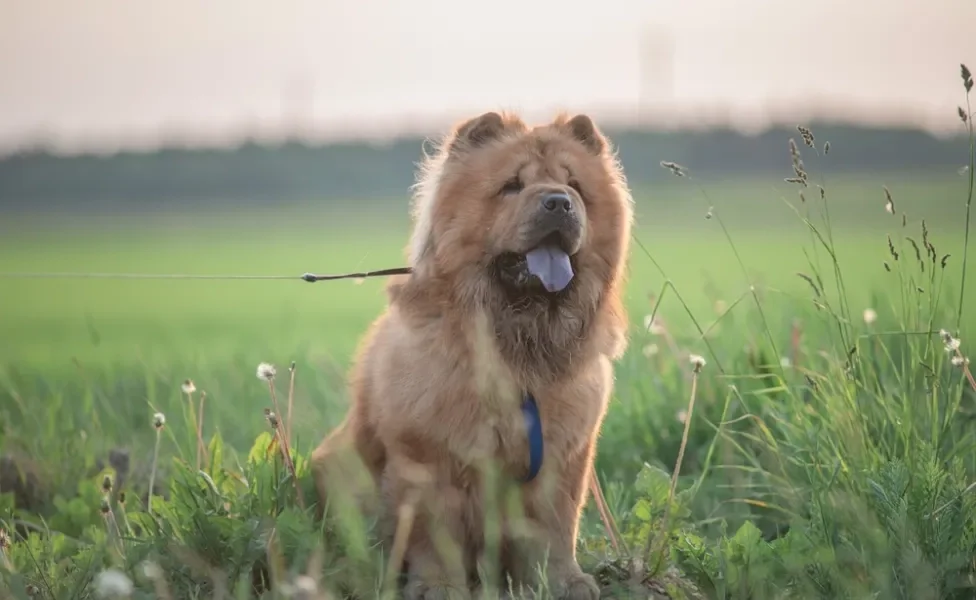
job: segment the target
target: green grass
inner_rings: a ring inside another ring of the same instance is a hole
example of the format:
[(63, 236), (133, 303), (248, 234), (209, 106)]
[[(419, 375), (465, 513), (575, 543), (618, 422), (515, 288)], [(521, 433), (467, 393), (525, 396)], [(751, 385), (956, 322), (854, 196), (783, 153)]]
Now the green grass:
[[(629, 353), (617, 366), (616, 393), (601, 436), (597, 468), (603, 488), (629, 548), (636, 554), (663, 527), (672, 538), (660, 570), (650, 563), (650, 576), (675, 586), (693, 582), (706, 597), (735, 598), (970, 598), (976, 591), (976, 494), (968, 487), (976, 478), (976, 397), (934, 333), (943, 327), (960, 336), (955, 326), (968, 180), (947, 167), (946, 172), (829, 179), (829, 161), (815, 168), (801, 145), (812, 179), (827, 188), (833, 249), (846, 286), (838, 291), (831, 258), (800, 218), (808, 212), (825, 238), (821, 198), (812, 184), (801, 203), (795, 186), (771, 176), (697, 184), (677, 178), (655, 189), (635, 191), (638, 221), (626, 299), (634, 321)], [(136, 568), (146, 559), (163, 566), (174, 598), (214, 598), (225, 583), (247, 595), (258, 572), (279, 582), (304, 569), (314, 555), (332, 592), (369, 597), (382, 585), (382, 558), (354, 514), (333, 515), (322, 527), (296, 506), (291, 480), (267, 450), (268, 387), (254, 376), (259, 361), (279, 365), (278, 397), (286, 396), (288, 363), (297, 364), (295, 450), (302, 457), (343, 417), (347, 402), (344, 374), (357, 341), (384, 305), (383, 282), (0, 280), (0, 449), (37, 478), (19, 498), (0, 488), (0, 518), (15, 535), (1, 589), (21, 597), (28, 585), (50, 598), (86, 598), (94, 575), (111, 564), (129, 574), (147, 595), (155, 588)], [(72, 217), (63, 223), (28, 216), (4, 224), (0, 245), (0, 272), (106, 272), (299, 275), (306, 271), (332, 273), (400, 265), (408, 229), (406, 203), (379, 202), (348, 216), (318, 205), (289, 205), (252, 213)], [(117, 483), (129, 492), (128, 519), (142, 531), (116, 542), (100, 513), (102, 469), (112, 449), (126, 449), (130, 462)], [(608, 584), (625, 579), (629, 557), (612, 550), (591, 501), (584, 522), (579, 560)], [(221, 459), (196, 473), (194, 428), (179, 384), (190, 377), (207, 395), (204, 435)], [(154, 498), (157, 519), (146, 516), (143, 503), (155, 439), (150, 423), (155, 411), (167, 414), (158, 473), (169, 501)], [(927, 261), (922, 272), (906, 234), (921, 244), (920, 219), (948, 268)], [(688, 353), (706, 357), (687, 434), (679, 414), (686, 411), (692, 382)], [(688, 437), (675, 499), (669, 499), (668, 487), (683, 435)], [(642, 325), (657, 301), (667, 335), (648, 333)], [(970, 311), (961, 326), (963, 353), (974, 324)], [(885, 213), (884, 184), (895, 196), (896, 215)], [(823, 281), (818, 298), (797, 271)], [(297, 472), (311, 502), (304, 460)], [(879, 313), (875, 324), (862, 321), (866, 307)], [(889, 233), (901, 258), (894, 262), (887, 247)]]

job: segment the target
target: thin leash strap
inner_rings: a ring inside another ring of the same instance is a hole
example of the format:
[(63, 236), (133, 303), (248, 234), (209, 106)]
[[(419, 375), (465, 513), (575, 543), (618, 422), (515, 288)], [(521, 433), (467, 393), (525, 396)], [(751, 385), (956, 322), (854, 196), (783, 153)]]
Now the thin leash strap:
[(107, 279), (130, 280), (300, 280), (312, 283), (319, 281), (324, 281), (344, 279), (357, 279), (404, 274), (408, 274), (413, 270), (409, 267), (399, 267), (372, 271), (360, 272), (332, 275), (319, 275), (311, 273), (305, 273), (300, 276), (286, 275), (245, 275), (211, 274), (207, 275), (195, 274), (162, 274), (140, 273), (82, 273), (60, 272), (38, 272), (0, 273), (0, 279)]

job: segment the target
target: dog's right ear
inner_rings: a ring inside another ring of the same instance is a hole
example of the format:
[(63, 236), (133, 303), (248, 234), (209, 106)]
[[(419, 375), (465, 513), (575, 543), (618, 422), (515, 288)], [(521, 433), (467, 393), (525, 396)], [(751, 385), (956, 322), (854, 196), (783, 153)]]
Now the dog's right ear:
[(465, 121), (457, 127), (448, 144), (448, 152), (453, 155), (478, 148), (501, 137), (509, 132), (522, 130), (526, 127), (517, 117), (505, 116), (493, 111)]

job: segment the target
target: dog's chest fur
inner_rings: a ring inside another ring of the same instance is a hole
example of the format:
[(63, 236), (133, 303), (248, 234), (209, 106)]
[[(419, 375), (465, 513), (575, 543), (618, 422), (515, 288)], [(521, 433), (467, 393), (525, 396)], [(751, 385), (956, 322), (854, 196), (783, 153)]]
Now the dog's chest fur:
[(474, 319), (474, 326), (470, 331), (472, 385), (474, 393), (478, 396), (477, 408), (478, 414), (475, 419), (476, 431), (474, 439), (468, 440), (469, 448), (467, 452), (473, 459), (489, 459), (500, 460), (503, 464), (499, 466), (520, 471), (526, 468), (528, 461), (528, 445), (522, 406), (525, 391), (519, 385), (498, 349), (494, 330), (487, 315), (479, 312)]

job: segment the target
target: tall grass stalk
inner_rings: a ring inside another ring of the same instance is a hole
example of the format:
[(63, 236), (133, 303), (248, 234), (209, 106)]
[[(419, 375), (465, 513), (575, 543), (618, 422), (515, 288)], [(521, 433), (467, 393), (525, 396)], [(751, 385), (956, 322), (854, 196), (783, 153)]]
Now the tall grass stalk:
[(967, 272), (971, 209), (974, 192), (974, 184), (976, 184), (976, 129), (973, 122), (973, 113), (971, 104), (970, 93), (973, 87), (973, 79), (971, 73), (965, 64), (961, 64), (960, 69), (965, 91), (966, 105), (964, 122), (967, 129), (969, 141), (968, 188), (966, 204), (966, 214), (964, 224), (964, 243), (962, 267), (959, 302), (957, 309), (956, 329), (960, 328), (964, 303)]

